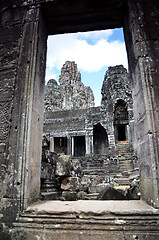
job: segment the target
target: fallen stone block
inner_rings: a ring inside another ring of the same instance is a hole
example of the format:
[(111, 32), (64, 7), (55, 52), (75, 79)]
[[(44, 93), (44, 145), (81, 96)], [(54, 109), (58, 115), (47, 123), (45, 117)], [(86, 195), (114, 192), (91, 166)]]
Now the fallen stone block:
[(58, 200), (59, 197), (59, 193), (57, 192), (42, 192), (41, 195), (42, 200)]
[(90, 191), (92, 193), (99, 193), (109, 185), (110, 187), (110, 184), (108, 183), (102, 183), (104, 184), (100, 183), (102, 184), (92, 185), (91, 184)]
[(71, 174), (72, 166), (70, 156), (66, 155), (60, 155), (57, 160), (56, 164), (56, 168), (55, 175), (58, 176), (70, 176)]
[(78, 191), (80, 187), (79, 178), (77, 177), (68, 177), (64, 179), (61, 184), (61, 189), (64, 190), (74, 191), (72, 192), (77, 191)]
[(77, 192), (65, 191), (63, 191), (62, 194), (62, 198), (63, 198), (67, 201), (76, 201), (77, 199)]
[(98, 194), (97, 199), (98, 200), (127, 200), (127, 197), (123, 194), (125, 194), (125, 191), (119, 190), (117, 190), (109, 185), (108, 185)]
[(83, 191), (81, 191), (77, 193), (77, 200), (85, 200), (87, 195), (87, 193)]

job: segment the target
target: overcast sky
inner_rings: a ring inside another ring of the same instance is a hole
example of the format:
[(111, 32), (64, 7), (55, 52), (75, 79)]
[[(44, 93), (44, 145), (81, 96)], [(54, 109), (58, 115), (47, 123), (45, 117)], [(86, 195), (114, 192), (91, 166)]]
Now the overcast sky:
[(78, 69), (81, 73), (81, 79), (85, 86), (90, 86), (94, 92), (95, 98), (96, 106), (100, 104), (101, 98), (101, 89), (104, 78), (105, 73), (108, 67), (117, 65), (122, 64), (127, 68), (127, 57), (126, 53), (124, 40), (123, 33), (122, 29), (116, 29), (112, 30), (108, 30), (88, 32), (82, 33), (66, 34), (50, 36), (48, 38), (47, 58), (46, 77), (46, 82), (50, 79), (55, 79), (58, 81), (61, 69), (63, 65), (67, 60), (76, 62)]

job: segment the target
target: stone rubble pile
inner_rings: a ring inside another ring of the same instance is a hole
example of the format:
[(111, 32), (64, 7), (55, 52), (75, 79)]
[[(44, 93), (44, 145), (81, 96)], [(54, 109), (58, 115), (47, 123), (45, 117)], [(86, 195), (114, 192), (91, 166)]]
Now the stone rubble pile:
[[(101, 164), (97, 166), (97, 162), (99, 162), (99, 156), (95, 157), (96, 156), (92, 157), (92, 162), (90, 161), (91, 157), (73, 158), (67, 155), (59, 155), (51, 153), (47, 155), (48, 159), (47, 161), (42, 163), (42, 168), (41, 177), (43, 182), (41, 191), (42, 199), (63, 200), (71, 201), (80, 199), (85, 200), (95, 199), (100, 200), (126, 200), (133, 199), (137, 200), (140, 198), (139, 181), (139, 174), (138, 172), (131, 174), (126, 178), (127, 182), (125, 183), (122, 175), (109, 172), (109, 158), (104, 159), (108, 164), (103, 165), (104, 161), (101, 157)], [(96, 172), (92, 173), (92, 168), (90, 167), (96, 168)], [(101, 170), (103, 166), (103, 173)], [(88, 162), (88, 165), (85, 163)]]

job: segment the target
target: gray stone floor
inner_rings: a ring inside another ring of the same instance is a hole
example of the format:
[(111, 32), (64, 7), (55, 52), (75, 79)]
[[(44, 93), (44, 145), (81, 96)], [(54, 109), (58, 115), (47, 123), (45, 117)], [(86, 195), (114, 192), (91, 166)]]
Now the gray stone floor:
[(39, 215), (44, 214), (68, 214), (66, 213), (72, 214), (76, 213), (77, 214), (86, 214), (90, 215), (95, 214), (100, 215), (119, 214), (123, 215), (126, 214), (130, 215), (139, 214), (159, 214), (159, 209), (155, 209), (144, 202), (142, 201), (96, 201), (92, 200), (88, 201), (84, 200), (81, 200), (77, 201), (63, 201), (65, 202), (59, 201), (41, 201), (29, 206), (26, 211), (27, 212), (34, 213)]

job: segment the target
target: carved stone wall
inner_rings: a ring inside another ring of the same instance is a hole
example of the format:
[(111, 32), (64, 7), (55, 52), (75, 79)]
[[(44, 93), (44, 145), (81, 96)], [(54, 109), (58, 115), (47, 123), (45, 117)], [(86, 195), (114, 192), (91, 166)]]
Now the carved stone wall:
[[(27, 8), (24, 4), (21, 9), (16, 7), (1, 9), (3, 2), (0, 8), (0, 59), (1, 63), (0, 68), (0, 90), (1, 94), (0, 105), (0, 188), (0, 201), (1, 221), (6, 223), (9, 227), (17, 216), (18, 211), (22, 211), (28, 203), (38, 198), (40, 190), (40, 168), (42, 128), (43, 116), (43, 106), (41, 103), (44, 99), (44, 81), (46, 45), (46, 33), (43, 27), (42, 18), (39, 8)], [(41, 26), (38, 25), (41, 20)], [(38, 46), (40, 50), (37, 51)], [(34, 179), (32, 175), (36, 176)]]
[(159, 200), (158, 196), (159, 192), (159, 139), (158, 135), (159, 133), (159, 113), (158, 109), (159, 103), (159, 94), (158, 96), (159, 84), (158, 77), (159, 71), (159, 20), (159, 2), (155, 0), (151, 1), (141, 1), (129, 1), (127, 5), (124, 28), (126, 45), (128, 54), (129, 68), (132, 81), (134, 105), (135, 125), (135, 130), (137, 134), (136, 138), (137, 140), (137, 150), (140, 164), (141, 178), (141, 190), (143, 199), (150, 204), (158, 208), (159, 206)]
[(15, 219), (17, 210), (19, 207), (19, 199), (17, 196), (19, 192), (19, 188), (17, 182), (19, 182), (17, 175), (18, 170), (17, 165), (19, 164), (15, 161), (16, 155), (18, 134), (19, 128), (19, 113), (17, 107), (18, 102), (20, 98), (20, 92), (18, 92), (17, 87), (18, 80), (17, 80), (19, 57), (20, 59), (20, 47), (22, 40), (22, 36), (23, 22), (25, 14), (25, 10), (20, 15), (16, 9), (11, 9), (9, 10), (4, 10), (3, 13), (0, 24), (0, 95), (1, 93), (0, 102), (0, 202), (1, 220), (5, 222), (9, 225), (13, 219)]

